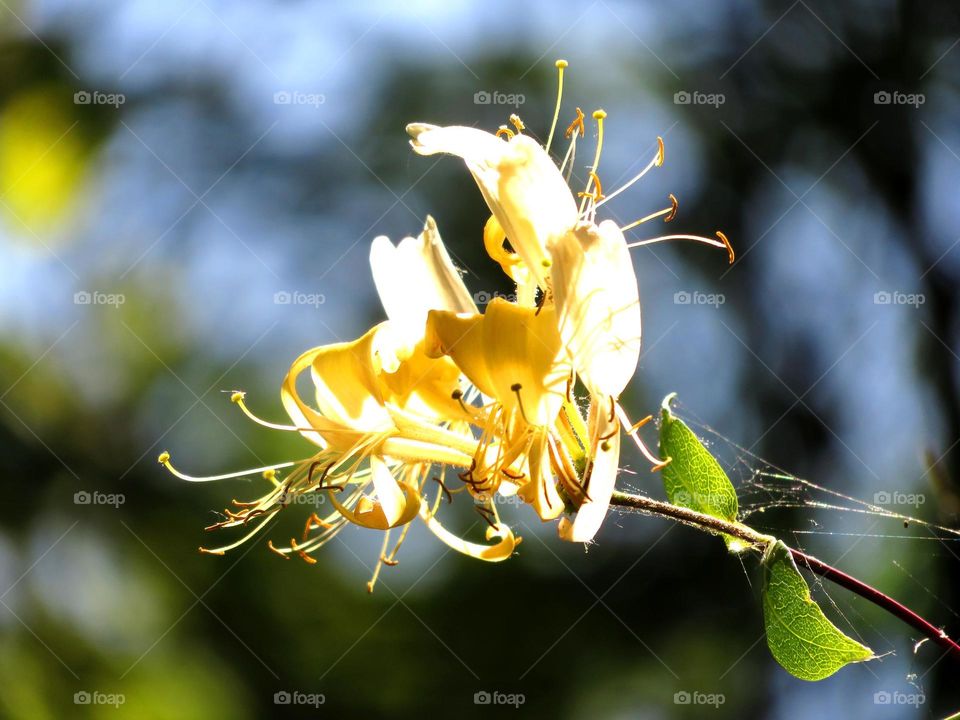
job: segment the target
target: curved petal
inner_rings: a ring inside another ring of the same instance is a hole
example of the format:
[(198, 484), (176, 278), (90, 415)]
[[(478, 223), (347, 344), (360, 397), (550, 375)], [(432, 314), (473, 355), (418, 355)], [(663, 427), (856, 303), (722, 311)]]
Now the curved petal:
[[(336, 509), (345, 519), (354, 524), (371, 529), (385, 530), (409, 523), (421, 510), (421, 499), (419, 494), (415, 489), (404, 483), (398, 483), (391, 475), (390, 479), (403, 496), (401, 511), (392, 522), (388, 516), (383, 503), (380, 499), (374, 500), (366, 496), (362, 496), (353, 510), (349, 509), (336, 498), (336, 493), (332, 491), (327, 494)], [(390, 502), (395, 502), (391, 491), (386, 491), (391, 497)]]
[(473, 384), (484, 394), (494, 398), (502, 405), (506, 415), (520, 415), (529, 425), (544, 426), (553, 422), (564, 400), (570, 367), (562, 358), (562, 349), (553, 308), (523, 307), (496, 297), (489, 304), (484, 315), (460, 315), (439, 311), (430, 311), (427, 324), (426, 353), (430, 356), (449, 355)]
[(416, 123), (407, 126), (413, 149), (423, 155), (446, 153), (461, 156), (474, 177), (491, 211), (496, 217), (515, 249), (527, 265), (541, 287), (547, 287), (546, 278), (550, 260), (548, 245), (550, 238), (561, 235), (575, 225), (578, 215), (576, 203), (564, 179), (550, 157), (539, 144), (530, 137), (520, 134), (505, 142), (493, 135), (477, 129), (458, 126), (445, 127)]
[(521, 538), (515, 537), (511, 529), (503, 523), (499, 523), (496, 527), (488, 527), (485, 538), (489, 541), (496, 537), (498, 542), (492, 545), (484, 545), (467, 541), (453, 534), (441, 524), (425, 505), (421, 505), (420, 515), (424, 522), (434, 535), (452, 549), (474, 558), (492, 562), (498, 562), (508, 559), (513, 553), (516, 547), (521, 542)]
[(448, 356), (430, 357), (425, 353), (425, 342), (418, 342), (409, 355), (394, 372), (380, 374), (381, 395), (385, 403), (395, 405), (410, 413), (435, 421), (450, 420), (471, 420), (472, 416), (468, 414), (454, 397), (454, 392), (460, 388), (460, 370)]
[(641, 315), (636, 276), (625, 238), (616, 223), (608, 220), (597, 226), (585, 223), (554, 240), (551, 246), (553, 256), (552, 279), (560, 334), (576, 370), (592, 393), (618, 397), (635, 372), (639, 358), (641, 339)]
[(385, 236), (376, 237), (371, 246), (370, 261), (374, 281), (383, 306), (391, 323), (397, 327), (403, 348), (407, 352), (422, 338), (427, 314), (430, 309), (448, 310), (454, 312), (476, 312), (477, 308), (453, 263), (440, 237), (434, 219), (428, 215), (423, 232), (416, 238), (407, 237), (395, 247)]
[(618, 470), (621, 442), (620, 426), (616, 417), (611, 418), (606, 409), (609, 405), (609, 399), (604, 397), (594, 399), (591, 419), (595, 419), (596, 428), (591, 451), (588, 474), (585, 484), (588, 497), (584, 499), (573, 521), (563, 518), (558, 527), (560, 538), (572, 542), (588, 542), (592, 540), (605, 518), (613, 491)]

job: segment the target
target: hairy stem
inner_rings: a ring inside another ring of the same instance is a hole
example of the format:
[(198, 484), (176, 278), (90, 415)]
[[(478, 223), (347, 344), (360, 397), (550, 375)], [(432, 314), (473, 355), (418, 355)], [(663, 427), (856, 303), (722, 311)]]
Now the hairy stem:
[[(912, 627), (928, 639), (953, 654), (955, 658), (960, 659), (960, 646), (941, 629), (935, 626), (916, 613), (879, 590), (813, 557), (793, 548), (788, 548), (795, 561), (812, 572), (845, 588), (871, 602)], [(671, 519), (716, 534), (725, 534), (741, 540), (749, 547), (762, 552), (776, 538), (758, 532), (742, 524), (728, 521), (665, 502), (639, 495), (615, 491), (611, 499), (611, 505), (630, 508), (645, 514)]]

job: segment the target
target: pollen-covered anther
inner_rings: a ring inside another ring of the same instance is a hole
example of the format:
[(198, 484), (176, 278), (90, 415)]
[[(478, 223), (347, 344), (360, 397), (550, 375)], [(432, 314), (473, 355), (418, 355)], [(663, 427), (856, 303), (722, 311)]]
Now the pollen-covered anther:
[(729, 264), (733, 264), (735, 260), (735, 252), (731, 243), (724, 233), (720, 231), (717, 231), (716, 234), (720, 239), (722, 241), (728, 252)]
[(576, 110), (577, 116), (565, 131), (564, 136), (566, 139), (570, 139), (574, 132), (579, 133), (580, 137), (585, 137), (585, 131), (584, 120), (585, 116), (581, 108), (577, 107)]
[(245, 398), (246, 393), (243, 391), (232, 391), (230, 398), (231, 403), (237, 403), (241, 401)]
[(672, 462), (673, 458), (672, 457), (668, 457), (661, 462), (656, 464), (651, 467), (651, 472), (657, 472), (668, 466)]
[(627, 434), (630, 434), (634, 433), (648, 423), (653, 419), (653, 415), (649, 415), (634, 424), (630, 429)]
[(657, 137), (658, 148), (658, 152), (656, 162), (656, 167), (662, 167), (664, 163), (665, 159), (665, 153), (664, 142), (661, 136)]
[(498, 138), (502, 136), (509, 140), (514, 137), (515, 133), (511, 130), (505, 125), (501, 125), (495, 133)]
[(524, 132), (522, 131), (526, 129), (525, 125), (519, 116), (515, 113), (509, 116), (509, 122), (515, 127), (518, 134)]
[(159, 455), (157, 460), (159, 464), (164, 465), (168, 465), (170, 461), (170, 454), (168, 451), (164, 451)]
[(596, 185), (596, 189), (592, 191), (578, 192), (578, 197), (587, 197), (592, 199), (596, 203), (600, 201), (604, 198), (601, 182), (599, 177), (592, 169), (589, 173), (590, 180)]
[(664, 223), (671, 222), (675, 218), (678, 211), (679, 204), (677, 199), (671, 192), (668, 196), (671, 202), (671, 207), (670, 211), (664, 218)]
[(272, 540), (268, 540), (267, 547), (273, 552), (278, 555), (282, 558), (286, 560), (290, 560), (289, 554), (278, 548), (274, 545)]

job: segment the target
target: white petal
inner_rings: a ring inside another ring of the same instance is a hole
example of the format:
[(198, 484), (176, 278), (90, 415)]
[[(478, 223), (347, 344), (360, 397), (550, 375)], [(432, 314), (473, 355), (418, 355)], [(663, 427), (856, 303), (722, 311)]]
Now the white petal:
[(395, 247), (386, 236), (376, 237), (371, 246), (370, 261), (374, 281), (383, 306), (397, 334), (401, 355), (407, 354), (423, 337), (427, 314), (431, 309), (458, 312), (477, 312), (476, 306), (444, 246), (432, 217), (428, 216), (423, 232), (417, 238), (407, 237)]
[(641, 338), (641, 316), (636, 276), (625, 238), (615, 222), (607, 220), (596, 226), (587, 222), (555, 240), (551, 245), (553, 259), (552, 276), (560, 333), (574, 366), (592, 393), (618, 397), (635, 372), (639, 357)]
[(609, 404), (609, 397), (600, 397), (598, 401), (595, 397), (593, 411), (597, 426), (592, 455), (592, 461), (587, 492), (590, 498), (583, 501), (572, 523), (564, 517), (558, 528), (561, 539), (573, 542), (588, 542), (593, 539), (605, 518), (613, 491), (618, 470), (620, 451), (620, 427), (615, 417), (612, 421), (607, 411)]
[(542, 287), (546, 287), (546, 280), (550, 257), (547, 249), (551, 238), (564, 233), (576, 223), (578, 215), (575, 201), (565, 181), (549, 155), (530, 137), (518, 134), (506, 142), (489, 133), (472, 128), (458, 126), (444, 127), (413, 123), (406, 128), (413, 138), (411, 145), (420, 154), (450, 153), (464, 159), (492, 212), (497, 218), (511, 243)]

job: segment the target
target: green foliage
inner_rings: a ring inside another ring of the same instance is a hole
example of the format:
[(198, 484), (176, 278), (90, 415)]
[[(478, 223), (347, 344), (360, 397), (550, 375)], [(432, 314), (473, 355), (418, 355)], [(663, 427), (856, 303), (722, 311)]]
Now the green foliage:
[(812, 681), (824, 679), (849, 663), (867, 660), (873, 657), (872, 651), (844, 634), (827, 619), (821, 609), (811, 598), (809, 588), (798, 570), (786, 545), (780, 540), (770, 546), (764, 557), (763, 607), (768, 646), (775, 659), (787, 670), (800, 679)]
[[(808, 586), (800, 574), (786, 545), (778, 540), (770, 544), (764, 556), (763, 609), (768, 645), (775, 659), (789, 672), (800, 679), (812, 681), (826, 678), (848, 663), (870, 659), (873, 655), (871, 650), (845, 635), (828, 620), (820, 608), (811, 598)], [(736, 522), (738, 510), (736, 491), (722, 467), (685, 423), (672, 414), (670, 404), (675, 395), (668, 395), (662, 406), (660, 433), (660, 453), (671, 460), (662, 472), (666, 494), (671, 503), (731, 522)], [(734, 538), (727, 537), (728, 545)]]
[(667, 497), (671, 503), (731, 522), (736, 522), (738, 511), (738, 502), (735, 489), (722, 467), (684, 422), (672, 414), (670, 404), (676, 394), (671, 394), (665, 398), (662, 405), (660, 429), (660, 450), (663, 457), (670, 458), (670, 462), (661, 472)]

